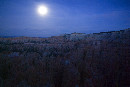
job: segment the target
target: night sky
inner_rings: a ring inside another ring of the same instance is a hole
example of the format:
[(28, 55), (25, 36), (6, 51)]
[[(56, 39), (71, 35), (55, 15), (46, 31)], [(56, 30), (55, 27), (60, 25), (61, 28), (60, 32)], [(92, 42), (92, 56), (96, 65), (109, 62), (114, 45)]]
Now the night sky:
[[(66, 33), (71, 33), (75, 32), (84, 33), (93, 33), (109, 31), (113, 31), (120, 30), (128, 28), (130, 28), (130, 0), (0, 0), (0, 36), (22, 36), (41, 37), (45, 37), (58, 35)], [(40, 16), (37, 12), (37, 7), (42, 4), (44, 4), (48, 9), (48, 14), (44, 16)]]

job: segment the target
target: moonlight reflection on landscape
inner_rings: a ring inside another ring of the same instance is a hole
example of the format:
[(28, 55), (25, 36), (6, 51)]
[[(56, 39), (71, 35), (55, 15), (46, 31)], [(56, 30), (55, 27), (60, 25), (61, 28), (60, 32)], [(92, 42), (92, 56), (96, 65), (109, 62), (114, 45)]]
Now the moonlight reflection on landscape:
[(130, 82), (129, 75), (130, 71), (129, 69), (130, 63), (127, 62), (130, 60), (130, 9), (130, 0), (0, 0), (0, 87), (130, 87)]

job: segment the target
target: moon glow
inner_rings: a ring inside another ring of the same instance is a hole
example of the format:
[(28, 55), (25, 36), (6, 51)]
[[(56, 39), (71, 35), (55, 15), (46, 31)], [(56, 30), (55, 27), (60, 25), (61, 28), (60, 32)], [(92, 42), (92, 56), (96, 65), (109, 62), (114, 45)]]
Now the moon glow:
[(37, 10), (38, 14), (40, 14), (42, 16), (46, 15), (48, 12), (48, 8), (46, 6), (40, 5), (42, 6), (39, 6)]

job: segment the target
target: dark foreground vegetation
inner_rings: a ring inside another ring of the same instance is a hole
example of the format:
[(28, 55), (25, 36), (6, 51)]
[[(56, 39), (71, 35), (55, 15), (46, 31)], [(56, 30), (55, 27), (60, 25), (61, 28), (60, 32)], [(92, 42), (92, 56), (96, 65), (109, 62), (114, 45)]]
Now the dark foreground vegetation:
[(26, 37), (4, 38), (0, 38), (0, 87), (130, 87), (130, 63), (128, 63), (130, 60), (130, 28), (125, 30), (113, 32), (105, 32), (93, 34), (79, 34), (81, 33), (66, 34), (61, 36), (57, 36), (48, 38), (36, 38)]

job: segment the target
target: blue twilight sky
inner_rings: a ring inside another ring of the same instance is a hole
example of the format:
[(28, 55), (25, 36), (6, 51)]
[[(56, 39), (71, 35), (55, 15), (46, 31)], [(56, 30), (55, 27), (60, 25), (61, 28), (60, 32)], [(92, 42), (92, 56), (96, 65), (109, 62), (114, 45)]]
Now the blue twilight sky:
[[(130, 0), (0, 0), (0, 36), (32, 36), (45, 37), (57, 35), (67, 33), (79, 32), (82, 33), (92, 33), (110, 31), (119, 30), (123, 29), (130, 28)], [(49, 11), (47, 15), (45, 16), (40, 16), (37, 12), (37, 7), (42, 4), (46, 5), (48, 7)]]

